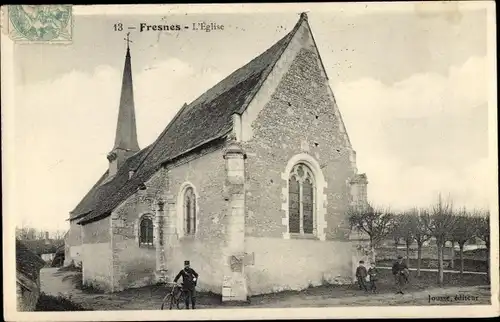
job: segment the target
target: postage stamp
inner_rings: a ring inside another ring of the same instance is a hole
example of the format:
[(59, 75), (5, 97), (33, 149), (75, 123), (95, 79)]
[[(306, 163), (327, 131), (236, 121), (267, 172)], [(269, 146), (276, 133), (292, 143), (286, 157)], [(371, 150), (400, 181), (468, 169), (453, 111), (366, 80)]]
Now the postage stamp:
[(2, 132), (4, 273), (6, 321), (56, 321), (261, 319), (492, 316), (499, 313), (497, 117), (496, 112), (496, 59), (494, 6), (486, 2), (468, 2), (350, 3), (250, 5), (107, 5), (103, 6), (29, 5), (10, 6), (6, 21), (10, 32), (2, 34)]
[(68, 43), (72, 41), (72, 5), (11, 5), (7, 7), (8, 25), (9, 35), (11, 39), (17, 42), (62, 43)]

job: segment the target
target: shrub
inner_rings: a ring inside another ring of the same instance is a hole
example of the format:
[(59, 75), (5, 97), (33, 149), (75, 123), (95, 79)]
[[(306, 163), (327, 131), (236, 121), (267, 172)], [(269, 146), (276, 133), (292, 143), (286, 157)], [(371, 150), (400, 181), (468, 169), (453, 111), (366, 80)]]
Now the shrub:
[(54, 296), (48, 295), (42, 292), (37, 303), (35, 310), (38, 311), (91, 311), (85, 308), (79, 304), (75, 303), (68, 299), (60, 295), (58, 296)]

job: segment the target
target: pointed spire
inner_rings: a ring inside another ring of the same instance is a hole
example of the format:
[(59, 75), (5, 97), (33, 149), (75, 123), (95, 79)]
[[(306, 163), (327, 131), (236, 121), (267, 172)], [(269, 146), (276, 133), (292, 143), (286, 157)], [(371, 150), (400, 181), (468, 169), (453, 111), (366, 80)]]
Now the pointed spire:
[(131, 66), (131, 58), (129, 44), (131, 42), (129, 39), (129, 33), (127, 33), (127, 38), (125, 39), (127, 43), (127, 48), (124, 67), (121, 93), (115, 142), (113, 150), (118, 149), (135, 152), (140, 151), (139, 147), (137, 137), (134, 100), (132, 75)]

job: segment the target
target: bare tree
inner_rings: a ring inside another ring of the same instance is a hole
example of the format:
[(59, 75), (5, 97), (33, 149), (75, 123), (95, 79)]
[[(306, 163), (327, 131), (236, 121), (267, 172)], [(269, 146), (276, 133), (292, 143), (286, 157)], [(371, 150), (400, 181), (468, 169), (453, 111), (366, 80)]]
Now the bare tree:
[(454, 263), (455, 261), (455, 246), (456, 242), (453, 238), (453, 236), (452, 236), (450, 241), (451, 245), (450, 250), (450, 258), (451, 256), (450, 263), (450, 268), (454, 269), (455, 265)]
[(486, 247), (487, 251), (488, 261), (487, 259), (488, 266), (487, 275), (489, 279), (490, 277), (490, 248), (490, 214), (489, 210), (481, 213), (477, 213), (474, 217), (476, 230), (476, 236), (485, 242)]
[(37, 235), (36, 239), (42, 240), (45, 239), (46, 236), (46, 232), (42, 230), (37, 230), (36, 237)]
[(476, 220), (467, 212), (464, 207), (457, 215), (456, 222), (455, 226), (452, 232), (452, 241), (457, 243), (459, 246), (460, 269), (460, 273), (463, 274), (464, 268), (464, 262), (463, 253), (465, 244), (477, 233), (477, 229)]
[[(42, 230), (27, 226), (24, 226), (20, 227), (16, 227), (16, 238), (20, 239), (21, 240), (42, 240), (46, 238), (47, 231)], [(52, 239), (59, 240), (63, 239), (66, 232), (65, 230), (55, 230), (48, 235), (52, 237)]]
[(413, 229), (413, 224), (414, 226), (413, 220), (416, 210), (412, 209), (412, 210), (405, 212), (399, 216), (399, 222), (401, 234), (405, 244), (406, 248), (406, 263), (409, 268), (410, 265), (410, 248), (414, 241), (415, 241), (415, 237)]
[(394, 215), (389, 211), (385, 211), (381, 209), (376, 209), (370, 205), (367, 207), (353, 207), (349, 209), (348, 216), (351, 229), (357, 230), (362, 233), (366, 233), (369, 237), (370, 247), (372, 255), (372, 260), (375, 260), (375, 247), (379, 245), (383, 240), (389, 236), (393, 228), (393, 221)]
[(392, 238), (394, 243), (394, 246), (395, 256), (398, 256), (398, 247), (400, 244), (401, 238), (403, 237), (401, 231), (401, 230), (399, 227), (399, 221), (397, 216), (395, 216), (394, 219), (393, 223), (392, 228), (389, 234)]
[(422, 217), (425, 221), (427, 228), (432, 236), (436, 239), (436, 243), (438, 252), (438, 282), (441, 286), (444, 282), (443, 259), (444, 256), (443, 251), (445, 242), (450, 239), (451, 233), (455, 227), (456, 217), (453, 213), (453, 207), (451, 201), (443, 202), (440, 194), (437, 203), (432, 207), (430, 216), (426, 217)]
[(26, 226), (23, 226), (19, 228), (16, 228), (16, 238), (20, 239), (21, 240), (36, 240), (38, 236), (39, 232), (34, 228)]
[(20, 240), (26, 240), (26, 228), (24, 227), (16, 227), (16, 238)]
[(409, 219), (410, 221), (410, 229), (412, 230), (412, 234), (417, 244), (417, 277), (420, 277), (421, 268), (422, 252), (422, 248), (424, 243), (429, 240), (432, 236), (428, 228), (426, 223), (429, 222), (429, 211), (426, 209), (422, 209), (418, 210), (414, 208), (410, 213)]
[(52, 235), (54, 240), (60, 240), (64, 239), (64, 235), (65, 237), (66, 231), (64, 230), (58, 230), (54, 231)]

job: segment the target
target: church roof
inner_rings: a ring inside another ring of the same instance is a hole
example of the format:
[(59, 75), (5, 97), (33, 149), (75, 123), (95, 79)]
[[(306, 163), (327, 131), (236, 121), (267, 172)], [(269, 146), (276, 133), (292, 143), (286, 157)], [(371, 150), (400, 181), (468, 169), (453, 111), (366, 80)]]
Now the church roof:
[[(100, 186), (100, 182), (104, 180), (106, 173), (97, 183), (72, 213), (71, 219), (81, 218), (78, 224), (83, 224), (100, 219), (110, 214), (112, 210), (138, 190), (139, 186), (149, 179), (164, 164), (199, 147), (226, 136), (232, 131), (232, 115), (236, 113), (243, 113), (279, 59), (303, 21), (308, 19), (306, 14), (301, 14), (300, 18), (293, 30), (264, 52), (214, 86), (188, 105), (184, 105), (152, 145), (136, 154), (133, 162), (138, 162), (134, 175), (129, 179), (128, 170), (131, 166), (126, 164), (119, 169), (115, 178), (110, 182)], [(101, 188), (108, 184), (109, 188)]]
[(123, 186), (129, 178), (129, 170), (135, 169), (141, 159), (149, 150), (150, 146), (148, 146), (130, 157), (118, 171), (114, 177), (107, 182), (106, 181), (108, 177), (108, 169), (104, 173), (90, 190), (70, 214), (70, 220), (76, 219), (88, 214), (95, 210), (96, 206), (108, 198)]

